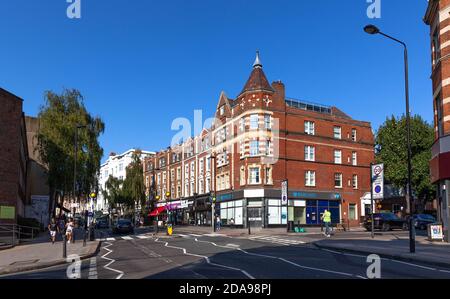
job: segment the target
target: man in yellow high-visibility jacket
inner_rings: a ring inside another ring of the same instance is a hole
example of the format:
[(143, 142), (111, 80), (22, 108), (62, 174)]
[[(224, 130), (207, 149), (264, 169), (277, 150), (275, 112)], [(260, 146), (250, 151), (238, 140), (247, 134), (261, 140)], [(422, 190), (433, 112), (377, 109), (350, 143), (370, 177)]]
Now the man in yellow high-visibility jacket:
[(325, 210), (322, 216), (323, 223), (324, 223), (326, 228), (325, 233), (326, 236), (329, 237), (331, 236), (330, 232), (331, 218), (331, 212), (330, 212), (327, 210)]

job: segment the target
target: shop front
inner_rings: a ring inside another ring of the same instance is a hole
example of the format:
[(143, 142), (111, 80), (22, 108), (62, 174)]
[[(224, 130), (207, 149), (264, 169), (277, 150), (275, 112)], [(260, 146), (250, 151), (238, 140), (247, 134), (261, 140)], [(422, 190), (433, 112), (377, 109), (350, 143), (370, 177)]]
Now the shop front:
[(253, 189), (249, 190), (243, 190), (217, 195), (217, 200), (216, 207), (220, 213), (222, 225), (227, 226), (233, 225), (243, 227), (249, 225), (253, 228), (286, 227), (288, 222), (294, 222), (295, 225), (314, 226), (322, 225), (321, 217), (325, 210), (331, 211), (332, 224), (337, 224), (341, 222), (341, 203), (342, 199), (340, 193), (326, 192), (315, 192), (293, 191), (289, 192), (287, 204), (283, 204), (281, 200), (281, 191), (272, 189)]
[(194, 225), (203, 226), (211, 226), (212, 224), (212, 208), (209, 195), (208, 197), (200, 197), (195, 199), (193, 206), (193, 213), (194, 219), (193, 223)]
[(234, 194), (230, 193), (226, 194), (218, 195), (217, 198), (216, 207), (220, 215), (222, 226), (242, 227), (244, 224), (244, 199), (234, 200), (232, 195)]
[(322, 224), (321, 217), (326, 209), (331, 212), (332, 223), (335, 224), (340, 223), (341, 215), (341, 195), (337, 193), (323, 192), (313, 192), (293, 191), (288, 193), (288, 205), (281, 203), (281, 192), (276, 190), (266, 190), (266, 195), (269, 197), (265, 199), (267, 214), (267, 227), (285, 226), (292, 221), (295, 225), (316, 226)]

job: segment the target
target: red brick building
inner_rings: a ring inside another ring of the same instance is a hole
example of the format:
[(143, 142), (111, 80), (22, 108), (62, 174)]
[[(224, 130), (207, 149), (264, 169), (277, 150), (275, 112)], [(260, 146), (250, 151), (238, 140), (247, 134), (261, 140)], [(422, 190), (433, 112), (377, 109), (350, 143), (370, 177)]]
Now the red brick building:
[(0, 224), (12, 224), (17, 222), (17, 216), (23, 216), (26, 202), (26, 192), (27, 170), (28, 153), (27, 136), (25, 122), (25, 118), (22, 109), (23, 100), (5, 90), (0, 88)]
[[(234, 100), (222, 93), (219, 99), (214, 123), (211, 128), (204, 129), (200, 135), (159, 153), (153, 158), (146, 160), (144, 168), (146, 181), (151, 182), (153, 176), (155, 184), (147, 184), (149, 195), (153, 189), (160, 198), (159, 206), (165, 206), (168, 202), (177, 222), (205, 225), (210, 225), (212, 218), (211, 198), (216, 197), (215, 213), (221, 216), (222, 224), (248, 225), (265, 227), (274, 226), (286, 226), (289, 220), (305, 225), (320, 225), (320, 215), (327, 209), (331, 211), (333, 223), (345, 222), (354, 226), (359, 225), (361, 215), (366, 208), (362, 199), (370, 189), (370, 164), (374, 158), (374, 138), (370, 123), (353, 119), (335, 107), (329, 107), (287, 98), (284, 84), (280, 81), (269, 84), (258, 54), (251, 73), (242, 91)], [(288, 202), (281, 201), (281, 182), (288, 179)]]
[(432, 148), (431, 173), (432, 182), (437, 185), (438, 209), (438, 219), (443, 222), (446, 239), (449, 242), (450, 228), (449, 222), (450, 212), (450, 198), (449, 194), (450, 184), (450, 59), (450, 0), (429, 0), (428, 6), (424, 20), (426, 24), (430, 26), (432, 72), (431, 74), (433, 90), (434, 123), (435, 131), (435, 142)]

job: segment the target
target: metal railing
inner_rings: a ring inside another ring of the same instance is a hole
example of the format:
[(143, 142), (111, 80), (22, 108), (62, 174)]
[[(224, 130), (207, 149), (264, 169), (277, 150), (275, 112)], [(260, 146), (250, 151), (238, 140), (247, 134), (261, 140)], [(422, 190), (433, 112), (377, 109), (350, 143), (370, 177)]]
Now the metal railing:
[(2, 224), (0, 227), (0, 248), (3, 246), (15, 246), (22, 241), (27, 240), (32, 240), (39, 235), (40, 229), (39, 227), (22, 226), (15, 224)]

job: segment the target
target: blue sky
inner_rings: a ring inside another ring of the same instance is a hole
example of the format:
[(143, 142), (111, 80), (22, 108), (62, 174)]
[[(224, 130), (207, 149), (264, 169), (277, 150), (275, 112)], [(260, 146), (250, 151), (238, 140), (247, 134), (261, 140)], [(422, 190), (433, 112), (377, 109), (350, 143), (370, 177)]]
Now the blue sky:
[(422, 21), (427, 5), (427, 0), (382, 0), (381, 19), (371, 20), (366, 16), (367, 0), (169, 0), (164, 1), (142, 0), (82, 0), (82, 18), (78, 20), (66, 18), (67, 0), (0, 0), (0, 86), (24, 99), (24, 110), (27, 115), (37, 115), (45, 90), (62, 91), (63, 87), (79, 89), (85, 98), (85, 104), (92, 114), (101, 116), (106, 124), (106, 132), (100, 139), (106, 155), (112, 151), (121, 152), (133, 147), (156, 151), (168, 146), (174, 133), (171, 129), (172, 120), (178, 117), (193, 118), (195, 109), (203, 109), (204, 117), (213, 115), (221, 90), (233, 99), (240, 92), (250, 73), (256, 49), (260, 50), (265, 72), (269, 81), (282, 80), (286, 85), (287, 96), (328, 105), (334, 105), (356, 119), (370, 121), (375, 131), (388, 115), (401, 115), (404, 111), (403, 53), (401, 46), (379, 36), (369, 36), (361, 29), (368, 23), (375, 23), (385, 32), (405, 41), (409, 47), (410, 62), (411, 110), (432, 123), (432, 96), (430, 76), (431, 72), (428, 28)]

